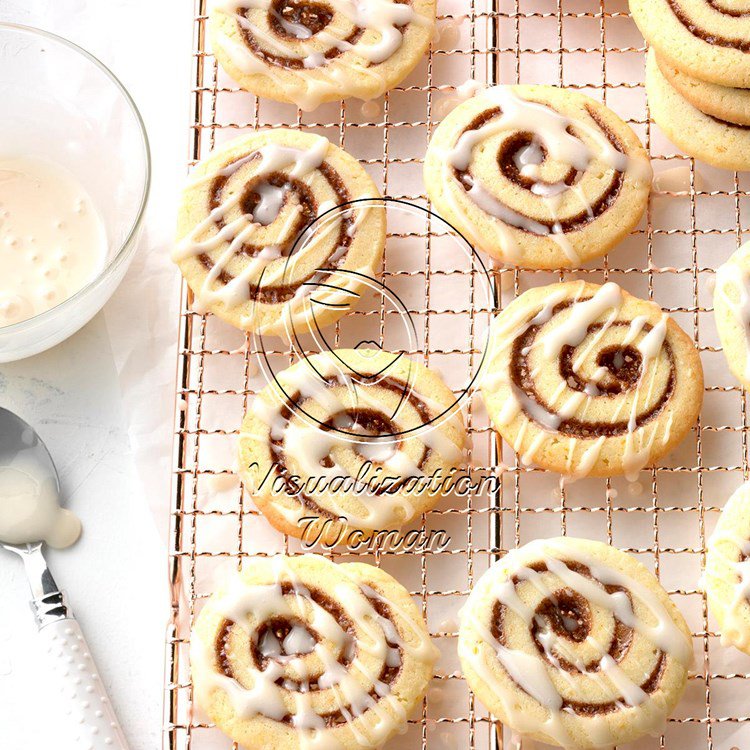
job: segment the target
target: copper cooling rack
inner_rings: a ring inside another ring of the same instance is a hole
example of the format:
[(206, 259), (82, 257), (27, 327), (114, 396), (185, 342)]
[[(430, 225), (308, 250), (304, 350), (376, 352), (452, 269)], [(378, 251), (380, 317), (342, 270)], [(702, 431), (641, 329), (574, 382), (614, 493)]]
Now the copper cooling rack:
[[(639, 481), (588, 479), (566, 485), (555, 475), (522, 465), (493, 435), (479, 397), (466, 404), (472, 463), (478, 472), (494, 472), (501, 477), (501, 490), (447, 501), (422, 519), (423, 528), (446, 530), (452, 540), (445, 550), (406, 556), (398, 550), (357, 556), (392, 572), (420, 602), (433, 638), (443, 654), (433, 685), (406, 734), (391, 741), (389, 748), (440, 750), (533, 747), (496, 726), (462, 680), (455, 653), (457, 611), (477, 578), (503, 552), (536, 537), (565, 534), (601, 539), (629, 551), (653, 569), (685, 615), (694, 635), (696, 666), (684, 698), (662, 736), (637, 742), (637, 748), (750, 748), (750, 659), (722, 646), (699, 586), (707, 538), (729, 493), (748, 475), (748, 418), (745, 396), (726, 370), (712, 320), (711, 294), (714, 271), (742, 241), (749, 215), (748, 176), (711, 169), (677, 153), (650, 121), (643, 84), (644, 46), (622, 0), (439, 0), (438, 34), (425, 61), (405, 82), (373, 105), (351, 101), (321, 107), (310, 113), (256, 98), (240, 90), (220, 72), (206, 42), (206, 0), (195, 0), (190, 163), (194, 163), (227, 139), (256, 128), (290, 126), (322, 134), (360, 159), (386, 195), (427, 205), (420, 173), (427, 140), (449, 106), (456, 87), (471, 78), (488, 83), (536, 82), (573, 87), (603, 101), (631, 123), (651, 152), (658, 179), (649, 210), (639, 229), (607, 258), (578, 270), (557, 273), (495, 268), (492, 273), (497, 308), (530, 286), (566, 279), (613, 280), (637, 295), (657, 300), (697, 341), (706, 371), (705, 405), (699, 423), (680, 448), (655, 469), (642, 472)], [(193, 707), (188, 657), (191, 623), (211, 590), (216, 570), (255, 555), (299, 551), (299, 544), (273, 531), (242, 492), (234, 472), (233, 449), (242, 415), (263, 381), (256, 369), (252, 343), (214, 318), (191, 311), (187, 287), (183, 287), (179, 338), (170, 560), (174, 615), (168, 637), (163, 746), (172, 750), (204, 750), (235, 747)], [(420, 334), (419, 345), (406, 353), (460, 381), (474, 373), (480, 358), (482, 321), (490, 312), (472, 305), (475, 273), (446, 273), (431, 266), (431, 226), (421, 233), (389, 236), (383, 280), (408, 300)], [(365, 307), (342, 320), (333, 333), (336, 342), (347, 343), (347, 327), (357, 318), (385, 348), (392, 348), (395, 311)], [(412, 242), (410, 266), (394, 248), (398, 242)], [(280, 345), (271, 355), (282, 362), (292, 355)], [(327, 552), (341, 562), (353, 555)]]

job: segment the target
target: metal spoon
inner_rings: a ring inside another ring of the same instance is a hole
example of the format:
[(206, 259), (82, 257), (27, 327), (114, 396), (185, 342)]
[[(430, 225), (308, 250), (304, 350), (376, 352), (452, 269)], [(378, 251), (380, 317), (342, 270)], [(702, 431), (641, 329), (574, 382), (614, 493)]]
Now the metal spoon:
[[(31, 606), (43, 645), (58, 683), (59, 691), (67, 702), (66, 707), (77, 748), (88, 750), (128, 750), (127, 744), (78, 623), (71, 611), (64, 594), (58, 588), (43, 556), (41, 540), (21, 541), (23, 533), (15, 524), (7, 527), (0, 524), (0, 546), (19, 555), (23, 561), (32, 594)], [(32, 477), (45, 493), (21, 518), (29, 528), (35, 529), (33, 513), (59, 506), (59, 478), (50, 454), (42, 440), (30, 425), (10, 411), (0, 408), (0, 471), (11, 471)], [(10, 506), (10, 501), (0, 482), (0, 519)], [(15, 518), (23, 511), (16, 500), (13, 510)], [(60, 510), (64, 520), (69, 524), (74, 517)], [(54, 543), (54, 531), (44, 537)]]

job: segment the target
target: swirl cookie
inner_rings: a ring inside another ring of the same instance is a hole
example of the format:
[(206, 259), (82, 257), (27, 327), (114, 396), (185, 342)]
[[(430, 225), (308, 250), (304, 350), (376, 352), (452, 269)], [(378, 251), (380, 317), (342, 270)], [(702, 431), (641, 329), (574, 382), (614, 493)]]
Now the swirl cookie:
[(700, 80), (680, 70), (657, 56), (657, 64), (662, 74), (675, 90), (687, 101), (703, 113), (718, 119), (741, 125), (750, 125), (750, 89), (736, 88), (721, 85)]
[(731, 645), (750, 655), (750, 484), (746, 483), (736, 490), (723, 509), (716, 528), (708, 543), (704, 584), (710, 609), (719, 624), (723, 645)]
[(421, 700), (430, 681), (437, 656), (421, 616), (405, 588), (379, 568), (357, 562), (338, 565), (318, 556), (308, 555), (293, 558), (282, 556), (254, 560), (209, 599), (197, 618), (191, 638), (191, 668), (196, 701), (224, 733), (244, 747), (259, 748), (362, 750), (380, 747), (390, 737), (403, 729), (409, 714)]
[[(310, 327), (326, 326), (351, 310), (363, 286), (363, 277), (378, 276), (385, 242), (385, 212), (368, 200), (339, 211), (330, 210), (350, 201), (380, 197), (376, 186), (355, 159), (321, 136), (285, 129), (259, 132), (233, 140), (197, 165), (183, 194), (173, 258), (195, 295), (195, 309), (211, 312), (240, 329), (279, 335), (299, 324)], [(326, 215), (308, 231), (303, 233), (316, 218)]]
[(512, 302), (493, 322), (486, 369), (480, 386), (494, 426), (525, 462), (572, 477), (625, 475), (634, 479), (640, 470), (669, 451), (686, 436), (698, 417), (703, 397), (703, 374), (699, 355), (690, 338), (656, 304), (633, 297), (612, 282), (602, 286), (578, 281), (531, 289)]
[(666, 61), (695, 78), (727, 86), (750, 88), (750, 4), (743, 0), (629, 0), (630, 11), (639, 29), (650, 46)]
[(617, 549), (598, 542), (569, 538), (538, 540), (509, 553), (488, 570), (473, 589), (461, 614), (458, 648), (462, 668), (472, 690), (497, 718), (518, 732), (545, 743), (568, 748), (607, 748), (634, 740), (646, 734), (658, 734), (683, 693), (692, 659), (690, 634), (685, 621), (655, 577), (638, 561)]
[(501, 86), (488, 89), (456, 107), (437, 128), (427, 150), (424, 173), (426, 188), (437, 212), (485, 252), (502, 261), (526, 267), (550, 269), (575, 266), (603, 255), (637, 225), (647, 205), (652, 176), (648, 155), (632, 130), (608, 108), (577, 92), (554, 87), (540, 86)]
[(662, 73), (653, 50), (649, 50), (646, 69), (646, 87), (651, 115), (654, 121), (674, 144), (686, 153), (717, 167), (733, 170), (750, 170), (750, 127), (722, 120), (700, 111), (679, 94)]
[(280, 373), (255, 399), (240, 429), (239, 460), (241, 480), (254, 501), (275, 528), (311, 543), (321, 540), (335, 545), (349, 529), (376, 530), (397, 528), (430, 509), (443, 493), (444, 480), (463, 464), (466, 433), (453, 393), (436, 374), (405, 357), (380, 350), (336, 350), (311, 356)]
[(401, 82), (426, 54), (434, 30), (436, 0), (222, 0), (213, 7), (210, 19), (211, 44), (218, 62), (241, 87), (257, 95), (295, 104), (309, 111), (322, 103), (352, 96), (363, 99), (378, 97)]
[(745, 388), (750, 388), (750, 244), (746, 244), (734, 253), (727, 262), (717, 269), (714, 297), (714, 314), (722, 348), (730, 370)]

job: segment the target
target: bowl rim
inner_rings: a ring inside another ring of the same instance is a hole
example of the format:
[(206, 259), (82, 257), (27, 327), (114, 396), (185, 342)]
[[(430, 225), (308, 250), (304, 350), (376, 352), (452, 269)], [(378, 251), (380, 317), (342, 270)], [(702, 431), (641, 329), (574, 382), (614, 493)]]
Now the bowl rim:
[(143, 224), (151, 186), (152, 170), (152, 161), (150, 144), (144, 120), (129, 91), (111, 69), (95, 56), (79, 45), (55, 33), (29, 25), (0, 21), (0, 31), (9, 30), (41, 37), (65, 47), (78, 54), (102, 71), (120, 93), (132, 112), (141, 135), (144, 157), (144, 176), (140, 200), (135, 217), (125, 237), (120, 243), (116, 252), (95, 277), (73, 294), (47, 310), (21, 321), (0, 327), (0, 336), (21, 332), (25, 328), (32, 328), (56, 316), (67, 307), (71, 307), (108, 279), (135, 251), (134, 239)]

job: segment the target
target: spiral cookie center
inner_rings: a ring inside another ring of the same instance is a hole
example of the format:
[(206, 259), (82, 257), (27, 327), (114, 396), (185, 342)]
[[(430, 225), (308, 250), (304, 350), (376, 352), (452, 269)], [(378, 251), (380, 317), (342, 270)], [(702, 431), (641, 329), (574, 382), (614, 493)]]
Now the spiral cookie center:
[(308, 0), (274, 0), (270, 10), (270, 20), (271, 28), (280, 36), (295, 40), (308, 39), (324, 30), (332, 21), (334, 14), (331, 8), (327, 4), (312, 2)]
[(517, 184), (534, 194), (550, 197), (561, 193), (574, 183), (579, 172), (571, 166), (550, 160), (548, 152), (542, 141), (529, 132), (522, 132), (513, 135), (504, 141), (498, 152), (498, 164), (503, 175), (512, 183)]
[(588, 604), (583, 596), (570, 589), (563, 589), (555, 592), (551, 597), (544, 600), (537, 606), (534, 630), (535, 640), (540, 651), (544, 652), (544, 647), (538, 639), (538, 632), (543, 623), (558, 636), (572, 641), (579, 644), (588, 637), (591, 624), (590, 620), (591, 614)]
[[(267, 226), (273, 223), (278, 217), (289, 195), (291, 184), (285, 176), (278, 174), (273, 174), (264, 179), (260, 179), (246, 186), (239, 206), (243, 212), (251, 217), (254, 222), (262, 226)], [(311, 203), (309, 199), (305, 203), (305, 209), (312, 208)], [(298, 183), (295, 187), (299, 193), (301, 187)]]
[(385, 415), (372, 409), (349, 409), (335, 415), (325, 424), (352, 437), (352, 447), (359, 456), (368, 461), (382, 463), (391, 458), (401, 442), (393, 437), (398, 431), (397, 425)]
[(311, 653), (318, 641), (318, 636), (309, 630), (302, 621), (294, 619), (275, 618), (262, 625), (258, 632), (256, 661), (264, 662), (269, 659), (280, 661)]
[(597, 365), (606, 369), (610, 375), (614, 378), (614, 382), (598, 382), (598, 389), (611, 393), (619, 393), (628, 388), (635, 387), (641, 375), (642, 359), (641, 353), (630, 345), (623, 347), (609, 347), (598, 353), (597, 360)]
[[(239, 29), (249, 50), (256, 56), (268, 64), (302, 74), (306, 71), (324, 69), (329, 62), (354, 49), (366, 30), (356, 10), (359, 6), (355, 4), (344, 3), (337, 7), (336, 12), (327, 3), (304, 0), (268, 0), (268, 8), (265, 20), (253, 15), (252, 10), (240, 10), (236, 15)], [(346, 9), (349, 14), (339, 12)]]

